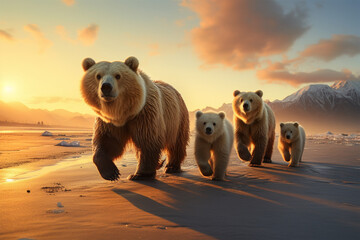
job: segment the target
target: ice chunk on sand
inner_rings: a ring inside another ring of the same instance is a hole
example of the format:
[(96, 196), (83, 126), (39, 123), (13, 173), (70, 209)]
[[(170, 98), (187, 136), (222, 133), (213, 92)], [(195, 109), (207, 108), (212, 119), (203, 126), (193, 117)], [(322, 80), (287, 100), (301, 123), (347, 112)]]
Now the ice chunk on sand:
[(42, 136), (53, 136), (53, 134), (51, 132), (47, 131), (46, 131), (42, 133)]
[(70, 143), (65, 141), (61, 141), (60, 143), (56, 144), (56, 146), (60, 146), (71, 147), (79, 147), (81, 146), (79, 141), (75, 141), (71, 142)]

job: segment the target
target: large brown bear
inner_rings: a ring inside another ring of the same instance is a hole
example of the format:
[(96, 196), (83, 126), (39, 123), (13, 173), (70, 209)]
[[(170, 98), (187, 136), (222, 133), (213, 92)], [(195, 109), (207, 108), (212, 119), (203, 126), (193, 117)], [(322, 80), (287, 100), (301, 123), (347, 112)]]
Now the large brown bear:
[(113, 162), (116, 158), (121, 157), (128, 143), (132, 143), (137, 152), (138, 164), (136, 172), (128, 177), (132, 180), (151, 179), (155, 177), (157, 168), (161, 165), (159, 159), (162, 151), (166, 150), (168, 157), (165, 172), (174, 173), (181, 171), (181, 164), (186, 155), (186, 148), (189, 138), (189, 117), (187, 108), (180, 94), (170, 85), (160, 81), (151, 81), (148, 76), (138, 69), (139, 63), (135, 57), (129, 57), (123, 62), (96, 62), (90, 58), (84, 59), (82, 64), (85, 74), (81, 83), (81, 92), (86, 103), (90, 105), (98, 115), (94, 128), (93, 147), (93, 160), (103, 178), (107, 180), (119, 180), (119, 170)]
[[(273, 112), (271, 109), (262, 99), (263, 92), (259, 90), (255, 92), (241, 92), (237, 90), (233, 94), (234, 97), (232, 107), (233, 105), (235, 132), (235, 147), (238, 154), (239, 158), (246, 161), (250, 161), (250, 166), (259, 166), (263, 162), (270, 163), (273, 150), (273, 146), (275, 137), (275, 117)], [(252, 152), (249, 152), (250, 148)]]

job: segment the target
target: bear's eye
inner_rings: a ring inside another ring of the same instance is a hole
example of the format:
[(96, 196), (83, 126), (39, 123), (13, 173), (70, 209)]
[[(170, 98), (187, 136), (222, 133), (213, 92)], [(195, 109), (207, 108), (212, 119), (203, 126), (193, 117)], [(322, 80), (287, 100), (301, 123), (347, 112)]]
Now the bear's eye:
[(101, 75), (99, 74), (96, 75), (97, 80), (100, 80), (101, 79)]
[(251, 102), (254, 100), (250, 99), (250, 103)]
[(289, 132), (292, 133), (292, 131)]
[(119, 80), (121, 76), (118, 74), (116, 74), (115, 77), (118, 81)]
[(216, 126), (216, 123), (213, 123), (213, 126)]
[(206, 122), (203, 122), (203, 125), (206, 125)]
[(240, 103), (244, 102), (243, 101), (243, 99), (240, 99)]

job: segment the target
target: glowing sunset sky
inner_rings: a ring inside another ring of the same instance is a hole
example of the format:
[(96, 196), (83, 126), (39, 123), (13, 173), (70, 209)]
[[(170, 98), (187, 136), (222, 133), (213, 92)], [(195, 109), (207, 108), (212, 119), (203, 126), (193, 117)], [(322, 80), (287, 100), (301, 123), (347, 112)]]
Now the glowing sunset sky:
[(264, 90), (264, 98), (269, 100), (282, 99), (304, 85), (311, 83), (331, 83), (337, 80), (358, 79), (360, 74), (360, 29), (357, 25), (360, 21), (360, 1), (352, 0), (298, 0), (198, 0), (153, 0), (106, 0), (102, 1), (90, 0), (0, 0), (0, 100), (6, 102), (19, 101), (32, 108), (63, 109), (85, 113), (92, 113), (90, 108), (82, 101), (79, 89), (80, 81), (83, 74), (81, 63), (85, 57), (91, 57), (97, 61), (123, 61), (129, 56), (136, 56), (140, 62), (140, 68), (154, 80), (162, 80), (171, 84), (181, 93), (190, 111), (208, 106), (217, 107), (232, 101), (232, 94), (235, 89), (253, 91), (260, 89)]

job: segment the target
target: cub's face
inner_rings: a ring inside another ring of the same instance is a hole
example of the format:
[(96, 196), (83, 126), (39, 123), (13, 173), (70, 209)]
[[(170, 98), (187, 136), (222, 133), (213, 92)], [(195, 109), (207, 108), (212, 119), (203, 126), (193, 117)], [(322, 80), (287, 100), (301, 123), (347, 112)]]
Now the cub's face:
[(286, 141), (286, 142), (290, 143), (299, 136), (299, 131), (298, 126), (299, 126), (297, 122), (294, 123), (280, 123), (281, 135), (282, 140)]
[(262, 112), (263, 105), (262, 96), (263, 94), (261, 90), (259, 90), (255, 92), (241, 92), (237, 90), (235, 92), (234, 90), (233, 108), (235, 115), (243, 121), (248, 124), (252, 123), (255, 119), (258, 113)]
[(198, 133), (199, 134), (205, 137), (210, 137), (215, 136), (220, 132), (222, 132), (223, 126), (223, 122), (225, 117), (225, 113), (224, 112), (216, 113), (204, 113), (200, 111), (196, 112), (196, 129)]

